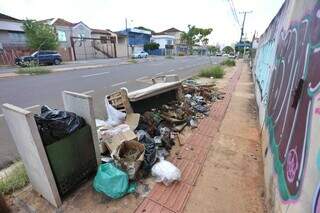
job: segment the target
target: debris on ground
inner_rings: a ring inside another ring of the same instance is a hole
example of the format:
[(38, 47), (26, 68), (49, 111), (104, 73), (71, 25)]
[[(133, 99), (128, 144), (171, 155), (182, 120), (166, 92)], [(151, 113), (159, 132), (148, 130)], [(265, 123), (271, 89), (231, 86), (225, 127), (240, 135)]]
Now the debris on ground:
[[(202, 84), (197, 81), (189, 79), (181, 83), (179, 96), (175, 99), (170, 98), (167, 102), (160, 104), (153, 103), (154, 108), (150, 108), (140, 113), (126, 112), (120, 100), (114, 108), (106, 97), (108, 121), (96, 120), (100, 143), (106, 147), (100, 151), (106, 157), (106, 161), (110, 163), (110, 157), (112, 158), (113, 166), (116, 167), (127, 174), (129, 180), (140, 181), (151, 174), (156, 178), (156, 182), (163, 182), (166, 186), (175, 181), (179, 181), (181, 176), (180, 170), (174, 165), (165, 159), (173, 149), (177, 143), (177, 147), (184, 146), (181, 142), (180, 135), (186, 127), (193, 129), (198, 127), (198, 120), (207, 117), (209, 114), (211, 103), (224, 99), (224, 94), (215, 89), (215, 83)], [(139, 194), (144, 194), (143, 191), (147, 191), (143, 185), (138, 184)], [(148, 93), (147, 98), (154, 98), (152, 101), (158, 100)], [(130, 102), (122, 93), (122, 98)], [(116, 106), (121, 106), (121, 111), (117, 110)], [(128, 124), (127, 120), (130, 120), (131, 125)]]
[(169, 185), (173, 182), (175, 181), (179, 181), (181, 177), (181, 173), (179, 169), (174, 165), (168, 161), (165, 160), (161, 158), (160, 161), (161, 162), (156, 163), (152, 168), (152, 174), (155, 178), (156, 176), (156, 182), (162, 182), (166, 185), (168, 186)]

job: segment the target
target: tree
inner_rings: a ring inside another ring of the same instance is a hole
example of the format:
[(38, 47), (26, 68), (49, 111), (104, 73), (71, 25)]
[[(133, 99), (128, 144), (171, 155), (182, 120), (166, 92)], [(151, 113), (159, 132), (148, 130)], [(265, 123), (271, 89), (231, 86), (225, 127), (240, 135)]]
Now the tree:
[(208, 50), (210, 54), (214, 54), (218, 52), (220, 52), (220, 47), (214, 46), (210, 46), (212, 45), (208, 46)]
[(234, 53), (234, 49), (230, 46), (225, 46), (227, 47), (224, 47), (222, 51), (227, 54)]
[(159, 44), (154, 42), (149, 42), (151, 43), (146, 43), (144, 46), (144, 50), (146, 51), (150, 51), (154, 50), (159, 49), (160, 44), (159, 46)]
[(194, 25), (188, 25), (188, 31), (186, 32), (182, 32), (181, 37), (182, 42), (184, 42), (188, 47), (190, 52), (192, 52), (192, 47), (197, 44), (201, 43), (203, 45), (207, 45), (209, 40), (208, 37), (208, 35), (210, 35), (212, 31), (212, 28), (198, 28)]
[(46, 24), (32, 20), (26, 20), (23, 22), (23, 26), (25, 33), (28, 47), (38, 50), (54, 50), (58, 48), (58, 38), (55, 29), (47, 24)]

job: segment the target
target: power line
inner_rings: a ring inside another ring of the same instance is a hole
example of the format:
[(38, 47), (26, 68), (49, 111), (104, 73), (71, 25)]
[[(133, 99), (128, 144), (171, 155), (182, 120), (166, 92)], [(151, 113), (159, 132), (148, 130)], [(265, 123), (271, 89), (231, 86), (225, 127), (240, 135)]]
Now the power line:
[(237, 13), (233, 0), (228, 0), (231, 11), (234, 19), (236, 23), (240, 26), (241, 26), (240, 23)]

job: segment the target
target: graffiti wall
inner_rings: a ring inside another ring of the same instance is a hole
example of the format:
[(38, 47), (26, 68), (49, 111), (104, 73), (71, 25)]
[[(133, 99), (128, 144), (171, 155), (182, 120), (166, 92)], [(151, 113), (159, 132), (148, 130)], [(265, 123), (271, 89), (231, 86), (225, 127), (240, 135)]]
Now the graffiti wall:
[(257, 101), (260, 109), (260, 113), (265, 132), (264, 141), (266, 191), (275, 194), (268, 194), (269, 204), (272, 203), (271, 207), (281, 212), (320, 212), (320, 193), (319, 189), (320, 179), (320, 2), (313, 0), (292, 0), (286, 1), (261, 38), (256, 57), (254, 72), (256, 83)]

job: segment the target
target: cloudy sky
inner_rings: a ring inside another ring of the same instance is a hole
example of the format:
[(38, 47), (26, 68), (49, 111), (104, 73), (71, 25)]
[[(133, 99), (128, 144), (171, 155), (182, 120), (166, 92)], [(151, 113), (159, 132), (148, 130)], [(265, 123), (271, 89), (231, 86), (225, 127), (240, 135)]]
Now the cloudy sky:
[[(160, 0), (156, 1), (152, 0), (56, 0), (0, 0), (0, 12), (14, 17), (22, 19), (26, 18), (39, 20), (43, 19), (60, 17), (72, 22), (82, 21), (92, 28), (109, 29), (116, 31), (125, 28), (125, 18), (127, 18), (129, 27), (139, 26), (143, 26), (157, 31), (161, 31), (171, 27), (175, 27), (181, 30), (186, 30), (188, 24), (206, 28), (213, 28), (213, 32), (208, 43), (213, 44), (219, 43), (221, 45), (231, 44), (239, 40), (240, 34), (240, 28), (233, 16), (230, 7), (229, 0)], [(255, 30), (259, 35), (263, 33), (266, 28), (281, 6), (284, 0), (233, 0), (235, 8), (238, 12), (243, 11), (254, 11), (246, 17), (245, 33), (250, 40)], [(239, 20), (242, 24), (243, 14), (238, 14)]]

